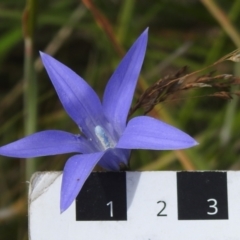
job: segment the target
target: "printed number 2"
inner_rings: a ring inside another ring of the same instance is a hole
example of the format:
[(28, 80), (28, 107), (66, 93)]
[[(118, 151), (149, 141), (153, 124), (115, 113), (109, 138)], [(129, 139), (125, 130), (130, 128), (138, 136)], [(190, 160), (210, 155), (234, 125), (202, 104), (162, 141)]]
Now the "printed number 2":
[(111, 201), (105, 205), (110, 206), (110, 217), (113, 217), (113, 202)]
[(157, 215), (158, 216), (167, 216), (167, 214), (162, 214), (162, 213), (166, 207), (166, 202), (164, 201), (159, 201), (156, 203), (163, 203), (163, 206), (161, 210)]
[(210, 199), (208, 199), (207, 202), (213, 202), (213, 204), (209, 206), (209, 208), (213, 208), (214, 210), (211, 212), (207, 212), (208, 215), (213, 215), (217, 214), (218, 210), (217, 205), (217, 200), (212, 198)]

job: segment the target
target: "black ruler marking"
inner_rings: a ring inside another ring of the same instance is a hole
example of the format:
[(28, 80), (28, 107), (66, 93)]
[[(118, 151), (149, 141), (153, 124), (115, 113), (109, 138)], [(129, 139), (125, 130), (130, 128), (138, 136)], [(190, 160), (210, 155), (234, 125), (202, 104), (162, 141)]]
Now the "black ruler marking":
[(95, 172), (90, 175), (76, 199), (76, 221), (114, 221), (118, 220), (122, 221), (127, 220), (127, 210), (126, 187), (126, 172)]
[(177, 184), (178, 206), (178, 220), (219, 220), (228, 219), (228, 207), (227, 184), (227, 172), (177, 172)]

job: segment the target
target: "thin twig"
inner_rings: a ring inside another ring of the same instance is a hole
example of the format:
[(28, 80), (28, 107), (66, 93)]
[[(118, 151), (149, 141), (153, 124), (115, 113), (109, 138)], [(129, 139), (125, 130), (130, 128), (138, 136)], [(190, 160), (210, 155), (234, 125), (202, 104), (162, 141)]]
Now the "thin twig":
[(228, 17), (222, 9), (212, 0), (200, 0), (211, 13), (219, 23), (228, 35), (230, 37), (237, 47), (240, 47), (240, 37), (237, 30), (236, 29), (233, 25)]
[[(50, 42), (44, 50), (44, 52), (53, 56), (55, 55), (57, 51), (61, 48), (64, 43), (70, 36), (74, 29), (74, 24), (75, 24), (84, 16), (86, 8), (81, 4), (80, 4), (77, 9), (73, 12), (66, 24), (62, 27)], [(0, 110), (1, 114), (7, 109), (20, 97), (23, 92), (23, 79), (20, 79), (17, 83), (7, 95), (2, 99), (1, 98), (0, 106)], [(43, 67), (40, 57), (39, 57), (34, 61), (34, 65), (37, 72), (38, 72), (42, 71)], [(53, 45), (56, 44), (55, 46)]]

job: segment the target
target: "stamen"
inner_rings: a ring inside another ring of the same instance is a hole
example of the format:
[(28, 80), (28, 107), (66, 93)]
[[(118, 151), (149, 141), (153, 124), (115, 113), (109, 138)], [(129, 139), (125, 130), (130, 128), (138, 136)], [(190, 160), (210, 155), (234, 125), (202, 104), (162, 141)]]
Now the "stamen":
[(98, 139), (101, 143), (104, 148), (105, 149), (113, 147), (113, 146), (112, 142), (109, 139), (105, 132), (105, 131), (102, 127), (98, 125), (99, 126), (96, 126), (94, 130), (95, 130), (95, 133)]

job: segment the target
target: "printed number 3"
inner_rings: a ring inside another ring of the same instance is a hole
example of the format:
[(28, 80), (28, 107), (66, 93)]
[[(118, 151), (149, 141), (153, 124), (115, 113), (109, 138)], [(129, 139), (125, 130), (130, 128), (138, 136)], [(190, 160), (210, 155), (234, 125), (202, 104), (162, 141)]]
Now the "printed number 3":
[(212, 198), (213, 199), (208, 199), (207, 202), (213, 202), (213, 204), (209, 206), (209, 208), (213, 208), (213, 211), (211, 212), (207, 212), (208, 215), (213, 215), (217, 214), (218, 210), (217, 205), (217, 200)]

